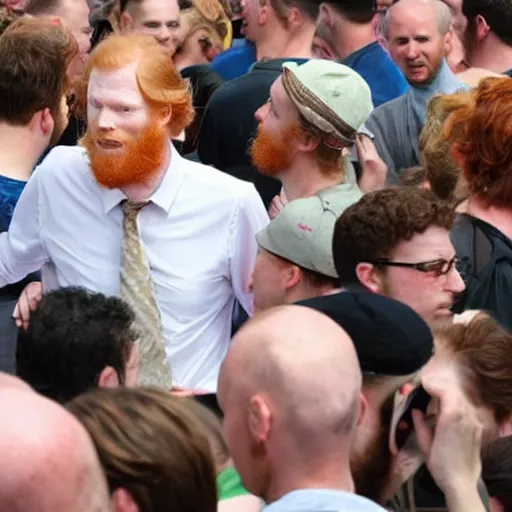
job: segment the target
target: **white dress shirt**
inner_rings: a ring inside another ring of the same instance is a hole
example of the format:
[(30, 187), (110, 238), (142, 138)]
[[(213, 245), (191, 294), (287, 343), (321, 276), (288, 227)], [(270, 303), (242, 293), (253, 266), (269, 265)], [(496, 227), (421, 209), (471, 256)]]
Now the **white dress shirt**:
[[(160, 185), (139, 215), (139, 229), (154, 281), (157, 301), (160, 309), (167, 356), (171, 366), (175, 385), (216, 391), (219, 368), (229, 346), (233, 305), (236, 296), (248, 313), (252, 313), (252, 296), (247, 289), (257, 253), (256, 233), (268, 224), (268, 216), (254, 186), (207, 166), (183, 159), (172, 146), (171, 162)], [(109, 190), (98, 185), (90, 169), (87, 153), (81, 147), (57, 147), (51, 151), (31, 177), (16, 206), (9, 231), (0, 235), (0, 287), (18, 281), (29, 273), (42, 268), (44, 290), (67, 286), (80, 286), (108, 295), (119, 295), (123, 231), (123, 216), (120, 203), (126, 196), (118, 189)]]

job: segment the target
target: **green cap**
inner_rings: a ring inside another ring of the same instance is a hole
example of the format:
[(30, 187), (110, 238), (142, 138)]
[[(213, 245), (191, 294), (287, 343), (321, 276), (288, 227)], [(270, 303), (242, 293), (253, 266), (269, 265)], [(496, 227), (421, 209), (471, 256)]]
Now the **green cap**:
[(303, 117), (322, 133), (327, 136), (323, 143), (335, 149), (340, 149), (354, 143), (358, 132), (366, 121), (373, 109), (371, 91), (367, 83), (357, 72), (346, 66), (336, 62), (320, 59), (312, 59), (301, 65), (291, 61), (283, 64), (282, 82), (285, 89), (292, 101)]
[(342, 184), (323, 191), (314, 196), (295, 200), (291, 202), (261, 231), (255, 236), (260, 247), (273, 254), (289, 261), (303, 268), (311, 270), (330, 277), (337, 278), (332, 252), (332, 243), (335, 221), (348, 206), (358, 201), (362, 194), (356, 186), (348, 184)]

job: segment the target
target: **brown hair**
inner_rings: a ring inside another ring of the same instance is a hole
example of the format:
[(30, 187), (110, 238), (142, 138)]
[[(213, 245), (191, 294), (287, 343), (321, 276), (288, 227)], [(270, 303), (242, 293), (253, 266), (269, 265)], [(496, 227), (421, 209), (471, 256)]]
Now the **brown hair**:
[(333, 238), (333, 256), (336, 269), (342, 285), (357, 284), (356, 266), (360, 263), (389, 258), (398, 242), (410, 240), (414, 235), (424, 233), (430, 226), (437, 226), (450, 230), (454, 220), (454, 211), (450, 205), (437, 199), (429, 190), (401, 186), (377, 191), (366, 194), (355, 204), (346, 209), (336, 221)]
[(468, 395), (475, 398), (477, 405), (485, 405), (493, 409), (496, 421), (501, 423), (512, 414), (512, 335), (487, 313), (480, 313), (467, 324), (443, 324), (434, 326), (433, 331), (436, 341), (452, 353), (459, 362), (464, 374)]
[(443, 133), (443, 126), (450, 114), (468, 105), (471, 99), (471, 92), (459, 92), (459, 93), (434, 96), (428, 104), (426, 122), (420, 134), (419, 145), (423, 166), (432, 191), (441, 199), (459, 201), (467, 197), (467, 185), (463, 176), (461, 167), (452, 157), (450, 149), (450, 143)]
[(80, 90), (80, 105), (86, 105), (86, 95), (89, 78), (93, 69), (108, 70), (118, 69), (139, 59), (136, 73), (138, 84), (142, 94), (149, 105), (156, 110), (165, 109), (171, 109), (171, 119), (168, 126), (169, 136), (177, 136), (192, 122), (194, 115), (192, 99), (187, 82), (183, 80), (166, 53), (151, 36), (129, 34), (125, 35), (112, 35), (101, 41), (91, 54), (86, 69), (82, 86)]
[(490, 497), (497, 498), (506, 511), (512, 510), (512, 435), (499, 439), (484, 448), (482, 455), (482, 478), (488, 491)]
[(468, 104), (449, 115), (443, 134), (453, 146), (455, 152), (461, 160), (464, 173), (471, 195), (477, 195), (486, 205), (509, 208), (512, 203), (512, 180), (510, 180), (510, 171), (512, 167), (512, 147), (509, 142), (512, 136), (512, 81), (508, 78), (486, 78), (481, 81)]
[(78, 46), (71, 32), (61, 24), (29, 17), (22, 17), (11, 24), (0, 38), (0, 77), (0, 119), (15, 125), (27, 125), (36, 112), (49, 108), (53, 115), (59, 112), (63, 95), (68, 91), (67, 68), (78, 51)]
[(96, 447), (112, 494), (116, 489), (123, 488), (130, 493), (142, 512), (150, 512), (170, 509), (189, 512), (216, 512), (217, 504), (216, 475), (208, 441), (194, 418), (184, 405), (182, 399), (174, 397), (167, 391), (149, 388), (118, 388), (114, 389), (97, 389), (76, 398), (68, 404), (68, 408), (82, 423), (89, 433)]
[(420, 166), (404, 169), (400, 174), (400, 183), (405, 186), (414, 187), (420, 187), (424, 185), (426, 181), (426, 172), (424, 168)]
[(294, 8), (298, 9), (303, 16), (311, 22), (316, 22), (319, 12), (319, 7), (320, 3), (313, 0), (260, 0), (260, 4), (265, 5), (268, 1), (274, 11), (278, 20), (284, 28), (288, 28), (288, 19), (289, 11)]

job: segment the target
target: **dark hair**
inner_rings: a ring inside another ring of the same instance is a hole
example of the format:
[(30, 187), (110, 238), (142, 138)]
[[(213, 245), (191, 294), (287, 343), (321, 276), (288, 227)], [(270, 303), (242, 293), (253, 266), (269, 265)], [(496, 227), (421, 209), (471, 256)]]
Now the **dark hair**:
[(359, 24), (370, 23), (375, 15), (377, 8), (376, 0), (333, 0), (328, 3), (344, 16), (348, 21)]
[(311, 21), (316, 22), (319, 14), (319, 10), (320, 2), (314, 0), (260, 0), (263, 5), (267, 1), (268, 1), (275, 12), (277, 17), (283, 26), (287, 27), (288, 23), (288, 14), (290, 9), (295, 8), (297, 9)]
[(68, 88), (67, 75), (67, 68), (78, 50), (77, 43), (69, 29), (46, 20), (27, 18), (18, 19), (8, 27), (0, 39), (0, 77), (0, 120), (15, 125), (27, 125), (36, 112), (49, 108), (53, 115), (59, 112), (62, 99)]
[(510, 29), (512, 22), (512, 3), (508, 0), (464, 0), (462, 4), (462, 12), (468, 19), (468, 25), (471, 26), (475, 18), (480, 15), (484, 18), (491, 29), (498, 38), (506, 44), (512, 46), (512, 35)]
[(493, 442), (483, 449), (482, 458), (482, 478), (488, 491), (490, 497), (498, 499), (506, 512), (512, 510), (512, 436), (508, 436), (499, 439)]
[(333, 253), (334, 263), (342, 285), (358, 284), (356, 268), (359, 263), (388, 258), (398, 242), (410, 240), (414, 235), (424, 233), (430, 226), (439, 226), (448, 230), (452, 227), (455, 215), (452, 206), (439, 200), (429, 190), (402, 186), (377, 191), (364, 195), (359, 201), (344, 211), (335, 224), (333, 240)]
[(174, 397), (166, 390), (146, 388), (118, 388), (114, 389), (97, 389), (74, 399), (67, 407), (82, 423), (93, 440), (106, 476), (111, 493), (122, 487), (133, 497), (141, 512), (155, 512), (163, 510), (173, 510), (183, 512), (217, 512), (216, 475), (210, 445), (198, 420), (187, 408), (183, 398)]
[(463, 173), (468, 185), (470, 195), (477, 195), (488, 206), (510, 208), (512, 201), (512, 181), (510, 177), (510, 169), (512, 165), (512, 148), (509, 142), (512, 135), (512, 125), (510, 121), (512, 113), (512, 81), (508, 78), (487, 78), (481, 81), (468, 103), (451, 114), (448, 118), (444, 131), (446, 137), (452, 145), (461, 162)]
[(115, 369), (121, 382), (124, 382), (125, 367), (137, 336), (132, 329), (134, 315), (129, 306), (116, 297), (108, 297), (79, 288), (61, 288), (44, 295), (37, 308), (31, 315), (28, 330), (19, 329), (17, 356), (17, 374), (41, 394), (62, 403), (67, 401), (89, 389), (97, 386), (99, 376), (105, 367), (110, 366)]

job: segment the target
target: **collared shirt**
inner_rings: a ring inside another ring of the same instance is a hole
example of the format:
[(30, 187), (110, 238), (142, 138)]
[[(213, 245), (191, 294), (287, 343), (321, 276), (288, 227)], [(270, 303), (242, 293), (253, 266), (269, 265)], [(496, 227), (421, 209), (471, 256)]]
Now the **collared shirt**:
[(385, 509), (374, 502), (358, 495), (339, 490), (319, 489), (300, 489), (289, 493), (285, 495), (278, 500), (266, 506), (262, 512), (385, 512)]
[[(166, 351), (176, 385), (215, 390), (220, 365), (227, 351), (230, 338), (231, 318), (235, 296), (250, 314), (253, 300), (247, 289), (257, 251), (255, 234), (268, 223), (268, 216), (253, 185), (236, 179), (207, 166), (183, 159), (172, 146), (171, 161), (161, 183), (138, 218), (141, 238), (149, 263), (161, 314)], [(118, 295), (120, 290), (120, 270), (122, 258), (123, 216), (120, 205), (125, 196), (120, 189), (109, 190), (99, 186), (92, 175), (86, 151), (79, 147), (58, 147), (53, 150), (33, 174), (19, 200), (8, 232), (0, 235), (0, 286), (17, 281), (30, 272), (42, 268), (44, 290), (65, 286), (81, 286), (108, 295)]]

